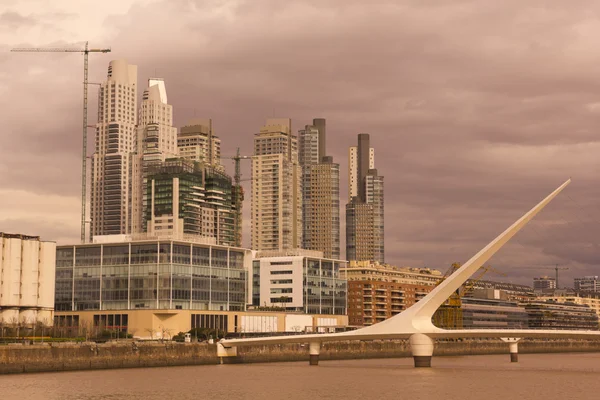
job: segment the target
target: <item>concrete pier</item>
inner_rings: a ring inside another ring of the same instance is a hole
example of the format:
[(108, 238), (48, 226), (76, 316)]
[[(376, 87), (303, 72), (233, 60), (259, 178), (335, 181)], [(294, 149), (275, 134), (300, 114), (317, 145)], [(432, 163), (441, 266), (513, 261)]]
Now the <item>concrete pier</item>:
[(309, 365), (318, 365), (321, 346), (321, 342), (311, 342), (309, 345)]
[(411, 347), (411, 351), (413, 356), (415, 368), (431, 367), (431, 360), (433, 353), (434, 347), (434, 343), (433, 339), (426, 335), (418, 333), (410, 336), (409, 341)]
[(509, 348), (510, 358), (511, 362), (518, 362), (518, 342), (522, 339), (520, 338), (501, 338), (502, 341), (509, 344)]

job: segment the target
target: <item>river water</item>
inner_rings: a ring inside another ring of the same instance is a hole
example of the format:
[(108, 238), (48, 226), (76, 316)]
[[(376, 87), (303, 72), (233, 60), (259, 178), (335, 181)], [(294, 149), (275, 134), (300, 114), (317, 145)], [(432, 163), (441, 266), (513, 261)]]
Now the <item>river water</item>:
[(556, 354), (520, 355), (520, 363), (509, 363), (509, 354), (501, 355), (434, 358), (432, 369), (414, 369), (411, 358), (337, 361), (322, 361), (319, 366), (308, 366), (307, 362), (153, 368), (30, 374), (0, 376), (0, 399), (91, 400), (208, 399), (212, 400), (237, 399), (340, 399), (449, 400), (453, 399), (468, 400), (509, 400), (600, 399), (600, 353)]

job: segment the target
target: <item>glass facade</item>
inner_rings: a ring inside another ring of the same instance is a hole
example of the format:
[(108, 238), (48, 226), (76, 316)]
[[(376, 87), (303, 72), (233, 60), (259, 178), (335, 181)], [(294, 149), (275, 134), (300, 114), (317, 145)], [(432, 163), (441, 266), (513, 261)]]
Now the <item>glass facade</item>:
[[(528, 329), (528, 315), (524, 308), (518, 306), (519, 303), (505, 300), (471, 298), (461, 298), (462, 306), (463, 329)], [(450, 330), (454, 327), (442, 327)]]
[[(232, 246), (236, 244), (236, 238), (234, 230), (236, 211), (233, 194), (232, 178), (223, 172), (211, 166), (189, 160), (179, 159), (168, 159), (164, 162), (150, 167), (148, 180), (154, 183), (147, 185), (144, 201), (148, 204), (154, 204), (153, 208), (147, 206), (144, 221), (144, 228), (153, 218), (177, 216), (183, 220), (183, 233), (213, 237), (222, 245)], [(173, 197), (174, 193), (178, 193), (177, 203)], [(175, 203), (179, 204), (177, 210), (173, 209)], [(178, 178), (178, 185), (175, 184), (174, 178)]]
[(63, 246), (57, 247), (57, 264), (55, 298), (55, 311), (150, 309), (232, 310), (241, 311), (246, 309), (247, 272), (244, 268), (244, 258), (251, 256), (240, 249), (172, 241), (153, 241), (128, 243)]
[(599, 330), (599, 322), (598, 317), (594, 310), (587, 305), (579, 305), (572, 303), (559, 303), (551, 301), (542, 302), (538, 301), (525, 304), (525, 309), (528, 315), (529, 325), (529, 329), (557, 329), (580, 330)]
[(308, 257), (304, 259), (303, 285), (304, 307), (304, 312), (308, 314), (322, 314), (345, 315), (347, 311), (347, 280), (340, 275), (340, 262), (332, 260), (314, 259)]

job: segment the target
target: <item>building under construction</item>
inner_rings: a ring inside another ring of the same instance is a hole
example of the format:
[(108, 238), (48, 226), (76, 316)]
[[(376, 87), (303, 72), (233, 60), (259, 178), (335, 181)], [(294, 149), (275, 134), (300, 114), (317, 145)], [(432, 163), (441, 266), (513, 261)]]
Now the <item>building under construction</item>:
[(236, 223), (235, 198), (238, 194), (234, 188), (232, 178), (220, 170), (206, 164), (180, 158), (175, 158), (151, 167), (148, 179), (148, 186), (146, 195), (149, 206), (146, 217), (148, 229), (148, 233), (152, 236), (168, 236), (188, 234), (215, 238), (216, 244), (232, 246), (237, 246), (235, 228)]
[[(482, 278), (487, 272), (491, 270), (496, 273), (503, 274), (495, 270), (490, 266), (480, 267), (479, 273), (475, 275), (473, 279), (467, 280), (464, 285), (454, 292), (442, 306), (438, 309), (434, 315), (433, 320), (434, 325), (447, 329), (461, 329), (465, 327), (465, 322), (468, 312), (467, 310), (473, 307), (465, 307), (465, 297), (470, 297), (476, 287), (481, 287), (480, 283)], [(438, 284), (451, 275), (461, 267), (461, 263), (453, 263), (444, 275), (443, 279), (440, 280)]]

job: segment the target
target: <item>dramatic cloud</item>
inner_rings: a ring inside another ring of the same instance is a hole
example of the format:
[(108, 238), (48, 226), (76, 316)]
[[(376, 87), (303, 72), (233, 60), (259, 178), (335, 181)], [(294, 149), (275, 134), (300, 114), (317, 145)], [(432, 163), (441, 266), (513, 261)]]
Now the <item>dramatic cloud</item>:
[[(386, 258), (393, 264), (446, 268), (452, 262), (465, 260), (570, 175), (574, 183), (490, 262), (513, 282), (530, 283), (532, 276), (554, 271), (542, 267), (557, 264), (569, 267), (562, 282), (570, 285), (574, 276), (598, 274), (600, 221), (598, 176), (600, 143), (597, 131), (600, 109), (599, 51), (595, 42), (600, 32), (600, 6), (596, 1), (582, 0), (572, 4), (564, 1), (404, 1), (310, 0), (289, 2), (270, 0), (60, 2), (42, 7), (43, 1), (13, 2), (0, 12), (0, 75), (0, 105), (5, 129), (0, 154), (0, 189), (17, 200), (0, 214), (0, 229), (44, 234), (45, 238), (71, 242), (78, 239), (81, 133), (81, 57), (75, 54), (8, 54), (9, 47), (81, 45), (87, 39), (94, 47), (111, 46), (112, 54), (90, 56), (91, 81), (105, 80), (107, 61), (121, 57), (139, 66), (139, 85), (143, 88), (145, 79), (156, 75), (165, 78), (178, 127), (194, 117), (213, 117), (216, 133), (222, 138), (224, 155), (232, 155), (238, 145), (246, 155), (252, 152), (252, 137), (268, 117), (291, 117), (297, 130), (316, 117), (328, 118), (328, 151), (346, 172), (348, 147), (355, 144), (357, 133), (369, 132), (376, 151), (376, 167), (385, 176), (386, 204)], [(59, 211), (43, 205), (44, 198), (65, 200)], [(95, 95), (91, 95), (90, 122), (95, 122)], [(342, 172), (342, 191), (345, 204), (347, 173)]]

